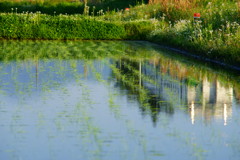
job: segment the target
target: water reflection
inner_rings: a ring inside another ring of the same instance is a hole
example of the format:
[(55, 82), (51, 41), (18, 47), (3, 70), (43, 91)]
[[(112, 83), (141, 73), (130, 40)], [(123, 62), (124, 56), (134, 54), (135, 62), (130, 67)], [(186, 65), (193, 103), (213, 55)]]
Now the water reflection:
[(2, 135), (0, 149), (0, 159), (24, 159), (29, 160), (33, 158), (39, 159), (120, 159), (136, 159), (140, 160), (153, 159), (175, 159), (180, 156), (184, 159), (217, 159), (221, 158), (228, 159), (229, 157), (238, 158), (240, 154), (239, 149), (240, 140), (238, 135), (240, 121), (239, 117), (240, 109), (239, 99), (240, 95), (239, 73), (230, 73), (225, 70), (215, 68), (177, 55), (160, 49), (154, 45), (143, 42), (113, 42), (99, 41), (95, 42), (89, 41), (84, 42), (32, 41), (6, 41), (1, 43), (0, 66), (0, 128)]
[[(77, 46), (71, 42), (63, 42), (59, 45), (53, 41), (48, 41), (44, 42), (38, 41), (34, 43), (30, 41), (14, 42), (16, 41), (6, 41), (1, 43), (3, 44), (3, 52), (13, 52), (8, 56), (0, 58), (9, 64), (9, 60), (30, 59), (34, 58), (34, 61), (24, 61), (27, 63), (20, 64), (26, 67), (18, 68), (19, 64), (14, 62), (16, 66), (10, 69), (19, 72), (29, 70), (29, 65), (35, 72), (35, 77), (36, 89), (40, 83), (47, 84), (48, 82), (41, 82), (41, 76), (50, 75), (51, 80), (43, 80), (51, 82), (46, 86), (51, 87), (56, 86), (57, 83), (61, 84), (61, 81), (72, 76), (69, 71), (73, 69), (79, 70), (78, 74), (82, 74), (86, 79), (90, 74), (90, 79), (94, 77), (90, 65), (95, 59), (105, 59), (107, 55), (111, 60), (107, 64), (103, 61), (104, 65), (112, 71), (112, 77), (117, 79), (115, 86), (127, 91), (130, 99), (136, 95), (140, 105), (140, 110), (143, 115), (150, 114), (153, 122), (156, 125), (159, 113), (163, 112), (169, 115), (173, 115), (176, 109), (182, 109), (189, 113), (192, 125), (196, 122), (196, 117), (200, 117), (204, 119), (205, 123), (209, 123), (213, 119), (223, 120), (225, 126), (232, 113), (232, 104), (234, 93), (239, 100), (239, 87), (237, 75), (228, 74), (226, 70), (213, 71), (204, 65), (199, 64), (191, 59), (182, 61), (182, 57), (179, 58), (171, 53), (163, 53), (159, 54), (159, 50), (148, 44), (143, 46), (141, 41), (131, 45), (135, 42), (104, 42), (98, 41), (94, 43), (90, 41), (86, 42), (77, 42)], [(9, 48), (25, 48), (22, 46), (32, 46), (27, 49), (30, 54), (25, 54), (25, 49), (16, 54), (17, 49), (10, 51), (6, 44), (10, 46)], [(62, 59), (74, 59), (84, 60), (84, 62), (76, 62), (69, 64), (63, 61)], [(61, 73), (58, 73), (53, 70), (55, 75), (51, 75), (53, 73), (46, 71), (54, 67), (57, 62), (57, 67)], [(61, 59), (54, 62), (45, 63), (41, 59), (50, 58)], [(111, 46), (103, 52), (102, 47), (106, 46), (106, 43)], [(33, 50), (38, 49), (43, 45), (43, 49), (39, 50), (34, 54)], [(50, 50), (48, 54), (44, 53), (46, 49)], [(122, 55), (123, 51), (128, 54)], [(41, 67), (46, 69), (41, 71)], [(14, 86), (8, 86), (10, 89)], [(96, 49), (96, 43), (98, 46)]]
[[(164, 57), (158, 58), (154, 57), (144, 61), (140, 60), (130, 61), (124, 58), (116, 62), (116, 66), (120, 71), (124, 78), (131, 79), (131, 82), (124, 83), (124, 82), (120, 80), (122, 89), (132, 88), (128, 86), (140, 84), (139, 88), (135, 88), (130, 91), (135, 94), (139, 94), (139, 100), (142, 104), (141, 112), (148, 113), (146, 105), (150, 106), (153, 123), (157, 122), (158, 113), (164, 112), (170, 115), (173, 114), (175, 109), (178, 108), (184, 109), (188, 111), (193, 125), (196, 117), (202, 117), (206, 123), (211, 122), (211, 119), (215, 119), (224, 120), (223, 124), (227, 126), (227, 120), (232, 116), (233, 88), (233, 83), (230, 81), (223, 81), (221, 76), (213, 72), (211, 74), (211, 70), (186, 64), (187, 63), (174, 62)], [(144, 98), (140, 93), (145, 90), (146, 90), (147, 94)]]
[(196, 109), (195, 107), (194, 110), (195, 116), (192, 117), (194, 118), (196, 116), (202, 116), (205, 120), (206, 122), (210, 122), (212, 118), (225, 120), (223, 121), (224, 125), (227, 125), (227, 122), (228, 118), (231, 118), (232, 112), (233, 91), (233, 88), (229, 86), (222, 86), (218, 80), (214, 80), (213, 82), (209, 82), (205, 77), (201, 83), (201, 88), (202, 90), (201, 95), (202, 99), (200, 104), (194, 104), (194, 101), (196, 101), (196, 95), (193, 93), (196, 93), (196, 88), (191, 86), (189, 95), (195, 95), (193, 96), (188, 96), (188, 103), (192, 102), (191, 106), (192, 105), (196, 105)]

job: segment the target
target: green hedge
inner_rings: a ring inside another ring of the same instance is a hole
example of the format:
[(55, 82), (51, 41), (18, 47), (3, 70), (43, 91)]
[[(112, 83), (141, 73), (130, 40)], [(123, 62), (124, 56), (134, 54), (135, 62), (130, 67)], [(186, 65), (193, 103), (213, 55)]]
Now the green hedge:
[(115, 39), (122, 39), (127, 36), (123, 25), (119, 24), (102, 21), (98, 21), (92, 18), (86, 18), (78, 16), (66, 16), (62, 15), (58, 16), (52, 16), (40, 14), (0, 14), (0, 37), (6, 39), (93, 39), (91, 40), (100, 39), (108, 40)]
[(131, 21), (129, 22), (125, 22), (124, 27), (127, 35), (127, 39), (134, 40), (146, 40), (148, 34), (153, 31), (155, 27), (154, 26), (151, 22), (152, 21), (135, 21), (131, 22)]
[(118, 22), (116, 21), (112, 22), (100, 20), (96, 18), (86, 16), (74, 15), (67, 15), (52, 16), (38, 13), (30, 14), (0, 14), (0, 38), (7, 39), (65, 39), (98, 40), (121, 40), (125, 39), (138, 40), (142, 40), (146, 39), (146, 35), (150, 33), (153, 30), (154, 26), (151, 21), (123, 22)]

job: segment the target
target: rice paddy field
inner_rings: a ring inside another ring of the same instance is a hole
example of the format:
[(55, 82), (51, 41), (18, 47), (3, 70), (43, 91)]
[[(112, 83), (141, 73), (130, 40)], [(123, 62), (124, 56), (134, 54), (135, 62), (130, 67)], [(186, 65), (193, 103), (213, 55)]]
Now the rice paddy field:
[(140, 41), (70, 41), (66, 42), (56, 41), (8, 41), (1, 41), (1, 55), (9, 55), (1, 57), (0, 78), (1, 82), (0, 97), (0, 127), (1, 133), (0, 158), (9, 160), (54, 159), (58, 160), (71, 159), (75, 160), (88, 159), (144, 160), (153, 159), (189, 159), (237, 159), (240, 155), (239, 140), (240, 106), (240, 96), (239, 73), (207, 64), (178, 56), (174, 53), (162, 49), (157, 45)]
[(177, 159), (188, 160), (210, 160), (214, 159), (223, 160), (229, 159), (238, 160), (240, 156), (240, 139), (239, 134), (240, 116), (240, 3), (235, 0), (152, 0), (146, 1), (108, 0), (83, 0), (79, 1), (57, 0), (0, 0), (0, 130), (1, 134), (0, 155), (1, 160), (101, 160), (157, 160), (162, 159), (173, 160)]

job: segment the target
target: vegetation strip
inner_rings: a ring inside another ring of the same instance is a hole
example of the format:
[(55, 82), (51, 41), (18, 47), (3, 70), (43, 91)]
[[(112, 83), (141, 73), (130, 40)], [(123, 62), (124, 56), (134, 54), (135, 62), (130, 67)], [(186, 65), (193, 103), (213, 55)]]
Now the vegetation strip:
[(200, 56), (193, 54), (190, 53), (186, 51), (179, 49), (171, 47), (165, 45), (157, 44), (159, 47), (163, 48), (179, 53), (183, 55), (189, 56), (194, 58), (197, 59), (208, 62), (216, 64), (220, 66), (221, 66), (235, 70), (236, 70), (240, 71), (240, 67), (225, 63), (224, 63), (220, 61), (215, 60), (207, 58), (207, 57)]
[[(20, 13), (18, 9), (14, 8), (8, 13), (0, 13), (0, 39), (55, 39), (74, 40), (78, 39), (83, 40), (87, 39), (96, 40), (146, 40), (163, 45), (169, 46), (175, 50), (179, 51), (183, 50), (194, 55), (193, 57), (202, 59), (235, 69), (240, 68), (240, 3), (235, 0), (216, 0), (210, 2), (206, 0), (197, 0), (193, 1), (189, 0), (176, 1), (172, 0), (151, 0), (148, 5), (143, 4), (121, 10), (96, 10), (95, 6), (84, 4), (84, 9), (82, 15), (78, 14), (69, 15), (59, 14), (46, 15), (39, 12), (31, 13), (27, 11)], [(99, 6), (106, 2), (100, 1), (95, 5)], [(117, 0), (112, 3), (117, 4)]]

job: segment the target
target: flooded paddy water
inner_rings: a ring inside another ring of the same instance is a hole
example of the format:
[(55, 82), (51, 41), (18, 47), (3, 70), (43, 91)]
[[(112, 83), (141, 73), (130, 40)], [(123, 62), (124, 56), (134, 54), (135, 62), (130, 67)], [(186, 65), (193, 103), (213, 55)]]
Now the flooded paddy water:
[(194, 61), (162, 49), (155, 45), (145, 42), (95, 41), (0, 41), (0, 48), (0, 143), (0, 160), (7, 160), (123, 160), (147, 160), (164, 159), (168, 160), (183, 159), (202, 159), (213, 160), (240, 159), (240, 78), (238, 74), (200, 62)]

